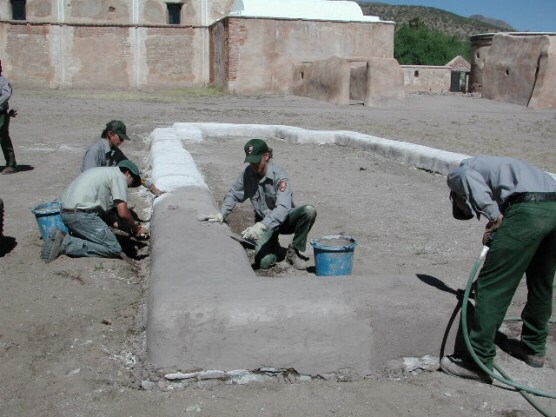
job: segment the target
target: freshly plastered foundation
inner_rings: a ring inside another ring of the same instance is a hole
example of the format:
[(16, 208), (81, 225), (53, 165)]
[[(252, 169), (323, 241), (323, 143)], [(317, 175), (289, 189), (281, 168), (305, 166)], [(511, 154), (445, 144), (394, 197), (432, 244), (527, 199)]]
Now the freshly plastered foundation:
[(445, 173), (467, 156), (407, 143), (389, 140), (347, 131), (314, 131), (287, 126), (202, 123), (176, 123), (172, 127), (156, 129), (149, 138), (152, 178), (159, 188), (170, 191), (154, 201), (151, 240), (151, 272), (148, 302), (147, 335), (147, 358), (154, 366), (175, 372), (170, 375), (188, 375), (188, 371), (280, 369), (292, 369), (300, 374), (312, 376), (346, 373), (352, 378), (363, 377), (404, 358), (438, 355), (445, 329), (445, 312), (453, 310), (453, 294), (439, 293), (432, 297), (428, 288), (410, 275), (322, 277), (310, 276), (306, 279), (277, 278), (269, 279), (256, 276), (241, 245), (229, 238), (230, 230), (226, 224), (206, 224), (196, 220), (200, 215), (217, 211), (216, 203), (187, 148), (188, 142), (200, 142), (206, 137), (222, 139), (242, 137), (278, 138), (293, 143), (333, 143), (370, 150), (391, 159), (429, 171)]

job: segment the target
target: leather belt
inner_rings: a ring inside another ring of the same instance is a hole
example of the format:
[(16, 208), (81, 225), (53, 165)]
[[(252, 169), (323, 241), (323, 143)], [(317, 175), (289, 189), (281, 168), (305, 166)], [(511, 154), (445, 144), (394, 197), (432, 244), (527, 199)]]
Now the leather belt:
[(62, 208), (62, 213), (67, 213), (71, 214), (80, 213), (94, 213), (98, 211), (95, 209), (70, 209)]
[(516, 204), (527, 202), (543, 202), (556, 201), (556, 193), (533, 192), (529, 193), (522, 193), (511, 195), (507, 200), (504, 205), (504, 210)]

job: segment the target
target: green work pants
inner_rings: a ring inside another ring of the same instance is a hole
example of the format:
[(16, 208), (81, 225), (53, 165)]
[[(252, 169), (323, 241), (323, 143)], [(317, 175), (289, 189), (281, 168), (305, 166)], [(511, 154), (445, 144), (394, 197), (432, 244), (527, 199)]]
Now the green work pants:
[(311, 205), (305, 205), (292, 210), (282, 225), (278, 229), (265, 231), (256, 243), (255, 256), (255, 265), (265, 269), (269, 268), (277, 262), (279, 246), (278, 238), (279, 234), (294, 234), (292, 245), (300, 252), (305, 252), (308, 235), (316, 219), (316, 208)]
[(504, 214), (505, 218), (501, 226), (497, 231), (478, 278), (474, 317), (470, 335), (470, 342), (479, 358), (489, 369), (493, 369), (493, 361), (496, 353), (494, 343), (495, 334), (503, 321), (512, 298), (522, 277), (525, 273), (528, 292), (526, 304), (521, 314), (523, 323), (521, 341), (536, 354), (545, 355), (549, 321), (552, 311), (553, 284), (556, 267), (556, 202), (524, 202), (510, 207)]
[(15, 167), (16, 163), (14, 150), (9, 134), (9, 128), (10, 116), (6, 113), (0, 113), (0, 144), (6, 163), (6, 167)]

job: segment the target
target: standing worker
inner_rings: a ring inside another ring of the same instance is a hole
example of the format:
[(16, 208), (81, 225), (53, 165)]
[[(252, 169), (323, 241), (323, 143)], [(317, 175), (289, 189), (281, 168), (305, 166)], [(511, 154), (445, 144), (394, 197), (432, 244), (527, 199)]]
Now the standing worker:
[[(556, 269), (556, 182), (548, 173), (522, 160), (506, 157), (480, 156), (463, 160), (460, 166), (449, 173), (447, 180), (453, 207), (453, 216), (459, 220), (466, 220), (483, 215), (488, 219), (482, 243), (491, 246), (477, 280), (474, 315), (469, 337), (473, 350), (484, 365), (492, 371), (496, 352), (494, 343), (496, 333), (501, 325), (511, 301), (521, 279), (525, 273), (528, 292), (527, 301), (521, 315), (523, 323), (520, 340), (507, 339), (500, 346), (503, 350), (533, 367), (543, 367), (548, 331), (548, 324), (552, 311), (553, 282)], [(465, 378), (481, 380), (489, 383), (493, 380), (476, 365), (468, 352), (461, 357), (446, 356), (441, 359), (440, 366), (446, 373)]]
[(11, 174), (17, 172), (17, 167), (14, 150), (9, 133), (9, 129), (10, 117), (17, 117), (17, 110), (9, 108), (9, 100), (12, 94), (12, 90), (11, 85), (7, 79), (2, 74), (2, 65), (0, 60), (0, 143), (6, 163), (6, 165), (1, 174)]
[(278, 238), (279, 234), (294, 234), (293, 240), (287, 249), (286, 259), (294, 268), (302, 270), (307, 268), (307, 258), (300, 254), (305, 251), (308, 235), (316, 219), (316, 208), (311, 205), (306, 205), (296, 208), (293, 199), (293, 192), (288, 175), (284, 169), (272, 163), (272, 151), (262, 139), (251, 139), (244, 146), (245, 156), (245, 162), (250, 164), (241, 173), (232, 185), (224, 199), (220, 213), (202, 217), (198, 220), (223, 222), (237, 204), (250, 199), (254, 209), (256, 223), (242, 232), (243, 238), (255, 242), (255, 266), (260, 268), (267, 269), (275, 265), (278, 259), (279, 242)]
[[(117, 165), (120, 161), (128, 159), (121, 150), (120, 147), (124, 141), (129, 139), (126, 133), (126, 126), (122, 121), (116, 120), (112, 120), (106, 124), (106, 126), (101, 135), (101, 139), (92, 145), (86, 150), (82, 163), (81, 173), (91, 168), (98, 167), (112, 167)], [(164, 193), (157, 188), (153, 183), (145, 179), (141, 179), (141, 184), (146, 187), (149, 191), (157, 197)]]
[(138, 237), (146, 237), (141, 224), (134, 220), (127, 206), (127, 195), (128, 187), (136, 187), (140, 185), (139, 169), (131, 160), (126, 160), (119, 162), (117, 167), (99, 167), (88, 170), (77, 177), (61, 197), (62, 209), (62, 220), (69, 230), (71, 235), (56, 229), (44, 243), (40, 257), (47, 263), (53, 261), (61, 254), (65, 254), (71, 257), (105, 257), (114, 258), (121, 257), (127, 260), (118, 241), (104, 218), (105, 214), (115, 208), (118, 215), (118, 221), (114, 226), (120, 229), (129, 231), (130, 235)]

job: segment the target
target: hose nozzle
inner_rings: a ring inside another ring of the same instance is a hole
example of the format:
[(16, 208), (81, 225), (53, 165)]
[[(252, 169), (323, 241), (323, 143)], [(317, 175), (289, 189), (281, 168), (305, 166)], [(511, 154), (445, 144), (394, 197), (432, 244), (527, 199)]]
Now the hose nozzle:
[(484, 245), (481, 252), (479, 256), (479, 259), (482, 260), (485, 258), (487, 253), (488, 253), (489, 249), (489, 247)]

